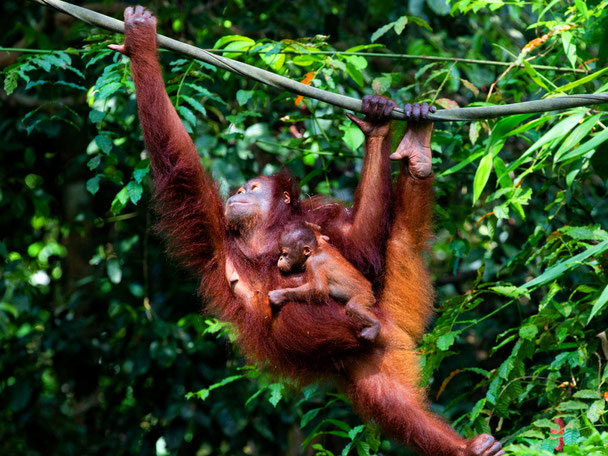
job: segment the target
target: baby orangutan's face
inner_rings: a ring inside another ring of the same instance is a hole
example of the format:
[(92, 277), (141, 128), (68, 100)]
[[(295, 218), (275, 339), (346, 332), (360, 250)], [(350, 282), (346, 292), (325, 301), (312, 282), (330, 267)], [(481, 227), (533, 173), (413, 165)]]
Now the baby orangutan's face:
[(292, 247), (294, 246), (281, 245), (280, 256), (277, 264), (281, 272), (286, 273), (294, 272), (303, 269), (305, 263), (312, 250), (308, 245)]

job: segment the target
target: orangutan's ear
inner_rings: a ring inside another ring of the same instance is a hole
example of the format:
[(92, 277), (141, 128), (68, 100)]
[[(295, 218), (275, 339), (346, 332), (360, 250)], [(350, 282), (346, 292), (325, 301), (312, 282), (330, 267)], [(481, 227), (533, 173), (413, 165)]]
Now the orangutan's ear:
[(290, 194), (286, 191), (284, 192), (283, 193), (283, 201), (287, 204), (289, 204), (291, 200)]

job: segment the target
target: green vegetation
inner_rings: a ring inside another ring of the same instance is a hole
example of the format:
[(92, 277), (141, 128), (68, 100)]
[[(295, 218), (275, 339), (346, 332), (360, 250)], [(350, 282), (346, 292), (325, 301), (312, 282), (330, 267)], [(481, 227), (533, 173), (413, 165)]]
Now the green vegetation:
[[(353, 415), (344, 398), (327, 385), (314, 385), (299, 391), (245, 363), (230, 341), (230, 327), (201, 315), (196, 282), (168, 261), (161, 241), (151, 230), (149, 164), (143, 147), (127, 60), (105, 48), (121, 39), (29, 2), (3, 1), (0, 45), (17, 51), (0, 51), (1, 89), (0, 143), (0, 453), (26, 455), (135, 454), (259, 455), (282, 454), (411, 454)], [(608, 282), (607, 138), (605, 110), (598, 106), (536, 115), (522, 115), (482, 122), (437, 124), (434, 139), (436, 183), (436, 236), (427, 256), (437, 288), (437, 317), (421, 344), (421, 362), (433, 407), (467, 436), (490, 431), (505, 441), (508, 455), (551, 455), (557, 445), (555, 418), (564, 418), (565, 455), (602, 455), (608, 445)], [(375, 90), (402, 103), (416, 99), (447, 107), (527, 101), (551, 95), (608, 92), (605, 76), (608, 56), (608, 1), (415, 0), (408, 2), (198, 2), (187, 0), (179, 2), (144, 2), (158, 14), (160, 32), (195, 45), (227, 49), (226, 55), (301, 81), (310, 72), (313, 86), (358, 97)], [(287, 167), (300, 179), (305, 193), (330, 193), (348, 202), (358, 179), (363, 137), (339, 110), (306, 98), (296, 107), (294, 97), (168, 52), (161, 53), (169, 94), (197, 145), (203, 164), (212, 172), (224, 194), (249, 177)], [(444, 62), (372, 56), (368, 52), (446, 57)], [(105, 0), (92, 6), (119, 18), (124, 4)], [(453, 57), (513, 63), (510, 67), (456, 62)], [(544, 65), (585, 72), (537, 68)]]

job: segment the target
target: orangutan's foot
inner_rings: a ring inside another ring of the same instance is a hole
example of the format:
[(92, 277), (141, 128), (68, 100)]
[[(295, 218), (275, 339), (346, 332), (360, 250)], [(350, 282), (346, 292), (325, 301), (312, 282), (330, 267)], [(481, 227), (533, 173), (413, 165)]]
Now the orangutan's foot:
[(408, 127), (406, 133), (395, 151), (389, 158), (395, 160), (408, 159), (408, 166), (410, 174), (417, 179), (425, 179), (431, 174), (432, 168), (432, 158), (430, 146), (430, 142), (433, 125), (428, 119), (429, 114), (436, 111), (435, 106), (430, 106), (426, 103), (418, 104), (419, 103), (405, 105), (404, 112), (408, 120)]
[(462, 454), (462, 456), (503, 456), (505, 453), (500, 442), (498, 441), (492, 436), (488, 434), (480, 434), (469, 441)]

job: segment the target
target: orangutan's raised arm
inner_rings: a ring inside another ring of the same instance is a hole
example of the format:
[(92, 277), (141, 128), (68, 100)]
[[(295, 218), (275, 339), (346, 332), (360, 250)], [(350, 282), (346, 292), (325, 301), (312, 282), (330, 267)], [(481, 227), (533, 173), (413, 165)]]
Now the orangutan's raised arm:
[(363, 120), (353, 115), (347, 114), (350, 119), (355, 122), (365, 135), (365, 154), (359, 183), (355, 192), (351, 223), (347, 225), (344, 231), (345, 237), (351, 249), (355, 248), (353, 262), (362, 268), (362, 262), (357, 260), (364, 259), (371, 271), (362, 271), (374, 277), (381, 272), (383, 265), (384, 248), (390, 224), (391, 191), (391, 167), (389, 157), (391, 149), (390, 122), (390, 114), (396, 105), (393, 101), (385, 97), (377, 96), (364, 96), (362, 102), (362, 107), (367, 116)]
[(149, 152), (155, 187), (156, 205), (161, 218), (159, 226), (169, 239), (170, 251), (188, 267), (199, 274), (205, 271), (211, 261), (222, 251), (226, 229), (222, 202), (219, 197), (216, 186), (210, 176), (202, 169), (196, 149), (167, 95), (157, 54), (156, 35), (156, 18), (145, 8), (139, 6), (125, 9), (125, 41), (123, 45), (109, 46), (131, 58), (131, 68), (136, 90), (139, 115), (145, 143)]

